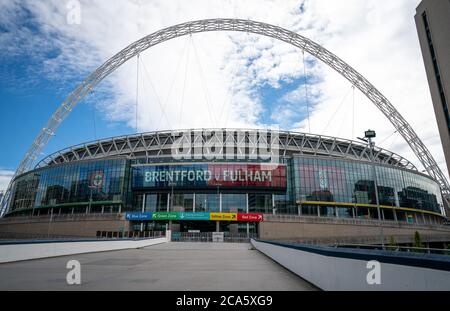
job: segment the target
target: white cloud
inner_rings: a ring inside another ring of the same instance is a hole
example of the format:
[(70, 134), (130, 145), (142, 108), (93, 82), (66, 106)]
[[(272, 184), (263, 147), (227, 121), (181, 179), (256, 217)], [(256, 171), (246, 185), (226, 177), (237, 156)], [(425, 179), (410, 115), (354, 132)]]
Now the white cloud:
[[(377, 1), (373, 0), (348, 0), (344, 2), (329, 0), (283, 1), (270, 0), (190, 1), (82, 1), (82, 14), (81, 25), (67, 25), (65, 1), (53, 0), (49, 1), (25, 1), (26, 5), (43, 35), (30, 41), (44, 50), (57, 47), (60, 52), (56, 57), (44, 60), (42, 69), (49, 76), (60, 81), (87, 74), (107, 59), (132, 42), (159, 29), (190, 20), (218, 17), (247, 18), (285, 27), (312, 39), (338, 55), (366, 77), (391, 101), (422, 138), (444, 171), (446, 171), (414, 23), (415, 8), (420, 0)], [(237, 33), (206, 33), (170, 41), (150, 49), (141, 55), (139, 111), (139, 131), (172, 128), (223, 126), (234, 127), (261, 127), (261, 114), (267, 108), (259, 91), (263, 86), (280, 87), (280, 82), (303, 78), (302, 52), (287, 44), (263, 37)], [(406, 143), (396, 134), (387, 139), (395, 130), (382, 114), (359, 91), (355, 92), (356, 122), (352, 123), (352, 96), (348, 96), (341, 108), (337, 109), (351, 86), (346, 80), (325, 65), (314, 61), (307, 71), (316, 83), (310, 86), (311, 116), (311, 130), (316, 133), (352, 138), (353, 127), (355, 136), (372, 127), (378, 132), (378, 142), (420, 165)], [(105, 100), (97, 106), (111, 122), (122, 121), (135, 128), (136, 60), (131, 60), (114, 73), (100, 86), (100, 90), (111, 94), (110, 100)], [(305, 106), (297, 107), (295, 103), (304, 102), (304, 90), (301, 88), (288, 92), (273, 105), (270, 115), (284, 127), (288, 118), (293, 129), (307, 130), (307, 120), (295, 120), (296, 115), (304, 115)], [(14, 27), (14, 20), (23, 17), (17, 8), (22, 1), (8, 1), (3, 27)], [(19, 36), (15, 43), (31, 36), (24, 28), (17, 28)], [(0, 34), (1, 46), (13, 37)]]
[(12, 178), (14, 174), (14, 171), (2, 169), (0, 169), (0, 191), (5, 190), (8, 188), (9, 183)]

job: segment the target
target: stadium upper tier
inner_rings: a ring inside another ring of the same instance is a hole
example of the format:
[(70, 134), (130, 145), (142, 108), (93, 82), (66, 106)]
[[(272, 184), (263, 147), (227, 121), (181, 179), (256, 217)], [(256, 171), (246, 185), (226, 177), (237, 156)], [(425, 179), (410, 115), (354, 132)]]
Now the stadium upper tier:
[[(35, 167), (39, 168), (77, 161), (118, 157), (137, 158), (159, 158), (172, 157), (174, 149), (180, 148), (180, 140), (185, 144), (187, 138), (192, 146), (207, 146), (211, 141), (217, 146), (221, 147), (218, 152), (224, 155), (227, 145), (231, 143), (237, 146), (246, 145), (239, 151), (237, 147), (233, 149), (235, 154), (240, 152), (249, 155), (249, 150), (267, 142), (273, 146), (278, 146), (272, 149), (279, 153), (280, 157), (298, 154), (343, 158), (371, 162), (372, 157), (370, 147), (366, 144), (345, 139), (327, 136), (285, 131), (270, 131), (271, 135), (263, 135), (264, 131), (253, 129), (193, 129), (189, 130), (161, 131), (113, 137), (69, 147), (54, 153), (41, 160)], [(416, 167), (408, 160), (393, 152), (377, 147), (373, 147), (373, 158), (376, 163), (418, 171)]]

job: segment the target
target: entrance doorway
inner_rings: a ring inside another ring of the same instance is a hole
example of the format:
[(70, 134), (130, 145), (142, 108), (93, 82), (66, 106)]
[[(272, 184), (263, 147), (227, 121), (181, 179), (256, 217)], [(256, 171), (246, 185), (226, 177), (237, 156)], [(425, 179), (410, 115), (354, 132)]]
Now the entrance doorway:
[(180, 228), (180, 232), (215, 232), (216, 230), (216, 221), (181, 221), (183, 222), (179, 222)]

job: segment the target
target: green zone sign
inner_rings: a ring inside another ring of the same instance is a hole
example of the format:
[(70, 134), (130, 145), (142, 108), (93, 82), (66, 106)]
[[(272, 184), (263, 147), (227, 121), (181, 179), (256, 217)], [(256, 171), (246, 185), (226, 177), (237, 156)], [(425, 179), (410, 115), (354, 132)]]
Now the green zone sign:
[(175, 212), (156, 212), (152, 214), (152, 220), (179, 220), (179, 213)]
[(197, 212), (199, 213), (191, 212), (157, 212), (152, 214), (152, 220), (184, 220), (186, 221), (191, 220), (195, 221), (206, 220), (210, 220), (210, 213), (204, 212)]

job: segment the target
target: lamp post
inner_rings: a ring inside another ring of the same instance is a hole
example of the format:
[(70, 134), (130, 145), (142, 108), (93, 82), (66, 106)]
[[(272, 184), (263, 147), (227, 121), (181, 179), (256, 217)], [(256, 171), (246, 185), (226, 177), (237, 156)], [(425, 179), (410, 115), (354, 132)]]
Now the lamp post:
[(375, 141), (374, 143), (372, 139), (376, 137), (376, 132), (372, 130), (369, 130), (365, 131), (365, 139), (357, 137), (359, 139), (367, 143), (368, 143), (370, 150), (370, 159), (372, 166), (373, 175), (374, 181), (374, 187), (376, 203), (378, 216), (378, 224), (380, 228), (380, 238), (382, 247), (384, 250), (384, 239), (381, 214), (381, 209), (380, 207), (378, 191), (377, 176), (375, 164), (374, 151)]
[(174, 198), (174, 186), (177, 184), (173, 182), (171, 182), (170, 181), (169, 186), (171, 186), (171, 190), (170, 203), (170, 211), (173, 212), (173, 208), (174, 204), (173, 206)]
[[(219, 183), (217, 179), (215, 179), (217, 188), (217, 200), (219, 207), (219, 212), (222, 212), (222, 204), (220, 194), (220, 188), (221, 184)], [(220, 232), (220, 225), (219, 221), (216, 221), (216, 232)]]
[[(174, 200), (174, 186), (177, 184), (174, 182), (169, 182), (169, 184), (167, 185), (171, 186), (171, 190), (170, 203), (170, 212), (173, 212)], [(169, 223), (166, 222), (166, 231), (172, 228), (171, 223), (172, 221), (169, 220)]]
[(88, 214), (92, 213), (91, 212), (91, 207), (93, 199), (93, 189), (95, 189), (98, 187), (94, 186), (89, 186), (90, 190), (90, 195), (88, 209)]
[[(221, 186), (223, 185), (219, 183), (216, 183), (217, 189), (217, 201), (219, 205), (219, 211), (222, 212), (222, 206), (221, 202), (222, 203), (220, 199), (220, 186)], [(217, 182), (217, 180), (215, 181)]]

